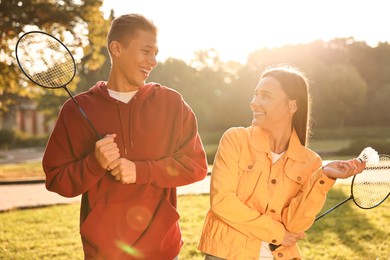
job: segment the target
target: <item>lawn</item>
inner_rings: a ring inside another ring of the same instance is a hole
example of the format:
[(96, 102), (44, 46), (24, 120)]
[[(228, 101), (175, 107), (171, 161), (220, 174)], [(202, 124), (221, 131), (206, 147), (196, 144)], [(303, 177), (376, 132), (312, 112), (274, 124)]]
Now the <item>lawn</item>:
[(21, 179), (37, 177), (44, 177), (44, 174), (42, 169), (42, 165), (41, 161), (38, 161), (34, 162), (29, 162), (17, 164), (0, 164), (0, 181), (4, 180), (15, 179)]
[[(315, 223), (305, 239), (301, 241), (300, 246), (304, 259), (320, 260), (327, 259), (390, 259), (390, 244), (388, 240), (390, 229), (390, 199), (378, 207), (370, 210), (363, 210), (357, 207), (351, 200)], [(84, 258), (78, 231), (78, 224), (79, 204), (70, 204), (23, 210), (16, 210), (0, 213), (0, 259), (71, 259), (75, 260)], [(181, 215), (181, 226), (185, 243), (180, 255), (180, 260), (195, 259), (203, 259), (202, 253), (197, 250), (197, 246), (203, 223), (208, 207), (209, 195), (187, 195), (179, 196), (178, 209)], [(349, 186), (335, 186), (330, 193), (324, 209), (328, 208), (349, 196)]]

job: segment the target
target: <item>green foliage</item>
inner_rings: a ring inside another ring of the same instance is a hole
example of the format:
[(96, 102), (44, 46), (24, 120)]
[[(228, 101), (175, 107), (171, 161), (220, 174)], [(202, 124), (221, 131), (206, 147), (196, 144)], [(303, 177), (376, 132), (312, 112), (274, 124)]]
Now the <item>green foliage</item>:
[(338, 151), (336, 154), (341, 155), (347, 155), (354, 154), (359, 155), (362, 150), (366, 147), (371, 147), (373, 148), (381, 154), (390, 154), (390, 139), (385, 140), (376, 138), (374, 139), (361, 139), (353, 140), (348, 147), (345, 148)]
[[(386, 99), (390, 94), (389, 77), (384, 75), (384, 70), (380, 69), (376, 80), (372, 77), (376, 72), (370, 68), (367, 72), (360, 66), (364, 59), (370, 58), (370, 63), (375, 64), (375, 59), (370, 55), (379, 56), (379, 52), (387, 57), (390, 53), (390, 49), (385, 45), (381, 45), (376, 48), (369, 47), (364, 43), (355, 41), (351, 38), (345, 39), (335, 39), (328, 42), (316, 41), (308, 44), (292, 45), (271, 49), (260, 49), (250, 55), (247, 64), (227, 63), (222, 63), (218, 57), (218, 53), (214, 50), (198, 52), (198, 58), (189, 65), (180, 60), (170, 59), (160, 64), (153, 72), (150, 81), (155, 81), (178, 90), (193, 109), (197, 115), (200, 132), (223, 131), (232, 126), (248, 126), (251, 121), (250, 102), (261, 71), (270, 65), (281, 64), (288, 64), (302, 68), (311, 82), (312, 108), (313, 125), (317, 128), (335, 128), (355, 126), (390, 126), (390, 116)], [(390, 66), (389, 60), (379, 59), (379, 64)], [(358, 55), (361, 49), (361, 60), (350, 55)]]
[(0, 148), (5, 149), (11, 148), (14, 142), (15, 136), (14, 132), (12, 130), (6, 129), (0, 129)]
[[(22, 33), (33, 30), (41, 30), (52, 34), (62, 40), (69, 48), (71, 52), (80, 47), (83, 49), (83, 58), (78, 70), (82, 71), (99, 69), (105, 58), (101, 53), (101, 48), (105, 47), (105, 36), (108, 29), (107, 21), (103, 18), (103, 14), (100, 10), (103, 0), (82, 0), (78, 1), (70, 0), (57, 1), (25, 0), (8, 0), (0, 2), (0, 74), (0, 116), (6, 118), (9, 111), (14, 109), (17, 105), (22, 103), (24, 99), (32, 99), (38, 102), (42, 102), (41, 106), (47, 108), (51, 108), (47, 111), (52, 111), (52, 115), (57, 115), (60, 104), (56, 104), (48, 103), (48, 99), (44, 98), (47, 93), (53, 90), (43, 90), (28, 81), (21, 72), (17, 65), (13, 52), (18, 38)], [(78, 75), (68, 87), (72, 90), (76, 89), (76, 85), (79, 80)], [(55, 94), (61, 96), (67, 96), (66, 91), (58, 91), (50, 94)], [(75, 55), (78, 62), (81, 58)]]
[(28, 134), (20, 132), (15, 132), (15, 137), (14, 139), (13, 148), (18, 148), (37, 147), (44, 147), (46, 144), (49, 136), (48, 134), (38, 135)]
[[(387, 239), (390, 228), (390, 204), (388, 200), (376, 208), (369, 210), (363, 210), (354, 205), (352, 201), (348, 202), (314, 224), (299, 245), (304, 259), (320, 260), (325, 259), (389, 259), (390, 246)], [(54, 206), (34, 209), (18, 210), (0, 213), (0, 259), (83, 259), (83, 253), (79, 233), (79, 203), (70, 205)], [(178, 197), (178, 210), (181, 216), (181, 226), (183, 237), (185, 243), (178, 258), (185, 260), (200, 260), (204, 258), (202, 253), (197, 249), (205, 218), (209, 205), (209, 195), (187, 195)], [(349, 196), (349, 186), (335, 186), (329, 193), (324, 211)]]
[(48, 139), (48, 135), (36, 135), (28, 134), (17, 131), (6, 129), (0, 129), (0, 148), (5, 149), (19, 148), (26, 147), (42, 147), (46, 145)]
[(366, 99), (367, 86), (363, 78), (358, 73), (355, 68), (350, 65), (338, 64), (329, 64), (320, 67), (313, 76), (315, 78), (314, 85), (313, 83), (311, 89), (313, 104), (313, 117), (315, 120), (315, 125), (319, 127), (345, 127), (345, 122), (349, 116), (363, 105)]
[(345, 127), (343, 128), (313, 128), (312, 131), (313, 132), (312, 137), (313, 140), (335, 140), (344, 139), (379, 138), (390, 138), (390, 127)]
[(323, 159), (350, 158), (358, 156), (365, 147), (372, 147), (380, 153), (389, 154), (390, 152), (390, 128), (386, 127), (349, 127), (347, 128), (317, 128), (313, 129), (312, 139), (309, 143), (309, 147), (321, 155)]
[[(235, 62), (222, 62), (216, 49), (198, 51), (194, 60), (188, 64), (181, 60), (170, 58), (160, 64), (152, 73), (148, 81), (154, 81), (175, 89), (180, 92), (196, 114), (200, 132), (223, 131), (233, 126), (249, 126), (252, 117), (249, 105), (261, 71), (268, 66), (283, 63), (302, 68), (310, 80), (311, 84), (313, 125), (317, 128), (364, 127), (378, 126), (383, 127), (390, 126), (390, 116), (387, 99), (390, 94), (390, 74), (387, 70), (390, 66), (390, 44), (382, 43), (375, 47), (370, 47), (364, 42), (359, 42), (351, 38), (337, 38), (326, 42), (316, 41), (305, 44), (291, 45), (270, 49), (265, 48), (257, 50), (250, 54), (246, 64)], [(107, 79), (110, 69), (109, 55), (105, 47), (105, 39), (113, 14), (108, 20), (104, 19), (100, 10), (101, 0), (62, 1), (10, 0), (0, 2), (0, 25), (1, 31), (0, 50), (0, 111), (4, 119), (16, 105), (23, 103), (26, 98), (35, 100), (48, 119), (54, 119), (67, 96), (66, 92), (61, 89), (55, 91), (40, 89), (29, 82), (21, 74), (12, 55), (13, 47), (21, 33), (32, 28), (38, 28), (54, 34), (66, 42), (71, 51), (81, 47), (84, 52), (76, 57), (78, 69), (77, 76), (69, 86), (69, 90), (76, 94), (87, 90), (98, 81)], [(70, 40), (64, 34), (69, 32), (75, 38)]]

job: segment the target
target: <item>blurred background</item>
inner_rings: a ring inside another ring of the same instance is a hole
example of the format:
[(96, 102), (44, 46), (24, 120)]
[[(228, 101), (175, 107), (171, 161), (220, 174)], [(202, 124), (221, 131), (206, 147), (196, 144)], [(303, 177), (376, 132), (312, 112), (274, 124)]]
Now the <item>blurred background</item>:
[(121, 0), (0, 0), (0, 150), (31, 147), (44, 147), (62, 105), (69, 97), (64, 90), (46, 90), (30, 83), (17, 66), (14, 49), (18, 38), (27, 31), (40, 30), (53, 34), (66, 44), (77, 60), (77, 76), (68, 87), (75, 94), (86, 91), (99, 80), (107, 80), (110, 68), (110, 63), (105, 44), (105, 39), (111, 20), (124, 13), (139, 13), (154, 21), (159, 29), (159, 64), (148, 79), (178, 90), (197, 115), (199, 130), (211, 164), (222, 133), (232, 126), (249, 126), (251, 121), (250, 101), (261, 71), (268, 66), (280, 63), (300, 67), (311, 81), (312, 109), (312, 133), (310, 147), (326, 159), (357, 156), (364, 147), (371, 146), (381, 153), (390, 153), (390, 115), (389, 111), (390, 85), (390, 35), (386, 32), (390, 19), (383, 1), (331, 1), (316, 0), (278, 1), (246, 0), (237, 1)]
[[(59, 38), (69, 47), (77, 62), (77, 75), (68, 87), (75, 94), (86, 91), (100, 80), (107, 80), (110, 66), (105, 37), (113, 18), (125, 13), (139, 13), (154, 21), (159, 29), (159, 64), (148, 80), (158, 82), (180, 92), (196, 114), (200, 133), (211, 165), (222, 133), (232, 126), (250, 126), (252, 116), (249, 105), (261, 71), (270, 65), (287, 64), (301, 68), (310, 80), (312, 100), (312, 132), (309, 146), (327, 160), (356, 157), (365, 146), (371, 146), (380, 153), (390, 154), (390, 36), (389, 32), (390, 18), (387, 1), (373, 0), (224, 0), (0, 0), (0, 185), (0, 206), (7, 211), (0, 210), (0, 259), (83, 259), (83, 254), (79, 235), (79, 205), (77, 197), (65, 202), (63, 197), (47, 191), (43, 183), (45, 178), (41, 164), (42, 153), (62, 105), (69, 97), (63, 89), (47, 90), (32, 84), (18, 68), (15, 53), (16, 42), (23, 33), (34, 30), (42, 30)], [(363, 210), (349, 203), (312, 227), (301, 245), (303, 255), (308, 259), (390, 259), (388, 237), (390, 214), (389, 201), (372, 210)], [(209, 202), (208, 194), (195, 196), (180, 196), (178, 206), (185, 243), (179, 258), (195, 260), (205, 258), (196, 248)], [(325, 210), (350, 195), (350, 185), (338, 185), (329, 192)], [(209, 176), (195, 188), (198, 193), (209, 189)], [(71, 203), (72, 204), (46, 207), (41, 205)], [(19, 183), (9, 185), (10, 180)], [(15, 207), (22, 210), (7, 210)]]

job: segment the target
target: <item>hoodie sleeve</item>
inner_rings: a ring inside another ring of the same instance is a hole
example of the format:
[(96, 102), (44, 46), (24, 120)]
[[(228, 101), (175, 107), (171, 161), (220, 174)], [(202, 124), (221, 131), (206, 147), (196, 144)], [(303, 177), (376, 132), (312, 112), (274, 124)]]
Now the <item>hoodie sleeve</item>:
[[(80, 116), (75, 116), (76, 109), (72, 102), (67, 102), (62, 109), (58, 118), (56, 124), (47, 144), (42, 161), (43, 169), (46, 175), (46, 188), (63, 196), (68, 197), (74, 197), (84, 193), (97, 183), (105, 175), (105, 170), (99, 166), (93, 152), (95, 140), (90, 139), (95, 136), (85, 132), (80, 126), (83, 122), (79, 121)], [(81, 155), (79, 151), (88, 151)]]
[(197, 121), (195, 115), (190, 107), (180, 98), (177, 106), (172, 132), (172, 137), (165, 137), (170, 138), (170, 143), (174, 146), (170, 155), (159, 160), (139, 161), (135, 161), (137, 174), (136, 184), (144, 184), (149, 183), (161, 187), (176, 187), (185, 185), (199, 181), (205, 178), (207, 174), (207, 163), (206, 156), (198, 131)]

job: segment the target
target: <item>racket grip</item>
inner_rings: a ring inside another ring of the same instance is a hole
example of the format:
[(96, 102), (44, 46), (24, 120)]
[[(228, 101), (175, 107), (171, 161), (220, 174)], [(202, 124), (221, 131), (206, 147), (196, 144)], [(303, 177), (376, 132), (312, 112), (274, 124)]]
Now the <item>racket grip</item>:
[(269, 243), (269, 247), (272, 252), (276, 250), (276, 249), (280, 247), (280, 245), (270, 244)]

